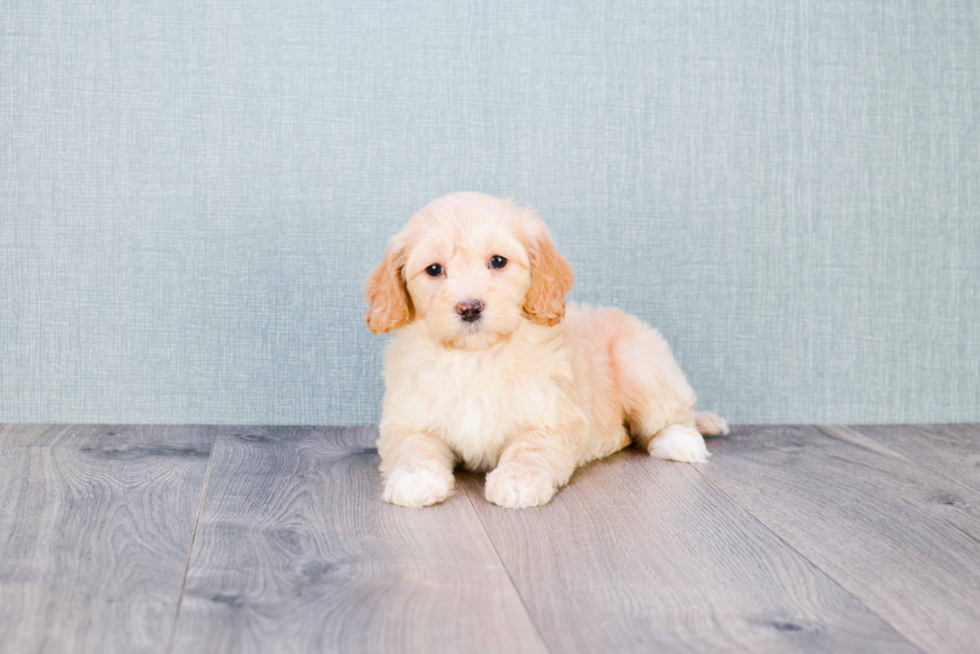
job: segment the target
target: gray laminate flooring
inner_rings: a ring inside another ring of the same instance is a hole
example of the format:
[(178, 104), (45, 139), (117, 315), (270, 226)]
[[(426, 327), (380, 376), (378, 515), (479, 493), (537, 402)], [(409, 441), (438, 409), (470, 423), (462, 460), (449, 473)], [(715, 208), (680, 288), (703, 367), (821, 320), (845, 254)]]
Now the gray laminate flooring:
[(0, 652), (632, 652), (980, 652), (980, 425), (736, 427), (730, 436), (709, 441), (713, 458), (697, 466), (654, 460), (631, 448), (580, 470), (546, 508), (503, 510), (484, 501), (482, 475), (462, 474), (452, 499), (421, 511), (390, 506), (381, 501), (374, 428), (153, 426), (48, 426), (0, 425)]

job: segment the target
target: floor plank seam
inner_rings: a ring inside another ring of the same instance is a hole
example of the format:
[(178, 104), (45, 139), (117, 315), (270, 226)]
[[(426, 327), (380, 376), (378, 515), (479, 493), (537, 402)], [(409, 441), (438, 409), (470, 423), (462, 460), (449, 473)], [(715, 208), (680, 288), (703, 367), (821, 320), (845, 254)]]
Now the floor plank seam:
[(928, 653), (914, 641), (895, 624), (871, 608), (860, 598), (846, 588), (831, 574), (813, 561), (789, 542), (780, 534), (774, 530), (729, 494), (705, 473), (692, 464), (687, 464), (701, 475), (714, 487), (728, 498), (761, 526), (811, 565), (856, 602), (865, 607), (871, 614), (876, 616), (890, 626), (912, 646), (924, 654)]
[(216, 444), (219, 428), (215, 425), (213, 439), (205, 474), (198, 511), (196, 517), (183, 578), (179, 596), (171, 635), (166, 652), (171, 654), (175, 643), (175, 639), (184, 592), (193, 554), (199, 524), (202, 512)]
[(480, 514), (477, 510), (472, 497), (464, 484), (460, 484), (475, 514), (480, 522), (482, 528), (502, 568), (506, 574), (511, 585), (531, 623), (542, 645), (548, 653), (552, 651), (547, 641), (544, 637), (522, 594), (516, 585), (510, 571), (504, 562), (497, 547), (492, 538)]
[[(908, 462), (913, 462), (910, 458), (892, 449), (885, 444), (869, 436), (853, 430), (856, 435), (872, 442), (878, 449), (871, 447), (866, 443), (857, 442), (846, 438), (823, 425), (812, 425), (813, 428), (822, 435), (838, 442), (844, 443), (879, 454), (883, 454), (901, 461)], [(849, 429), (848, 425), (839, 425), (840, 428)]]
[[(921, 460), (915, 457), (907, 457), (895, 451), (896, 455), (901, 457), (905, 462), (929, 473), (940, 477), (950, 482), (954, 483), (957, 487), (967, 491), (972, 496), (978, 495), (977, 490), (971, 486), (956, 478), (940, 468), (933, 468), (932, 466), (922, 463)], [(831, 432), (825, 429), (820, 425), (812, 425), (820, 434), (837, 441), (849, 443), (850, 442)], [(862, 436), (871, 440), (886, 449), (893, 452), (888, 446), (872, 436), (857, 432)], [(851, 428), (847, 425), (841, 425), (845, 428)]]

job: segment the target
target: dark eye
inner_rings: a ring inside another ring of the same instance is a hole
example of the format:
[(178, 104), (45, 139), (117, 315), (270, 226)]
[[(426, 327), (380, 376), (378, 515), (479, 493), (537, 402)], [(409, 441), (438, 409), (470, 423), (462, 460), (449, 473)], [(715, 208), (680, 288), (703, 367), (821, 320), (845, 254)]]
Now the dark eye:
[(436, 277), (440, 276), (443, 272), (443, 267), (439, 264), (432, 264), (425, 269), (425, 271), (429, 276)]
[(508, 260), (500, 255), (495, 255), (490, 258), (490, 266), (497, 269), (502, 268), (506, 265)]

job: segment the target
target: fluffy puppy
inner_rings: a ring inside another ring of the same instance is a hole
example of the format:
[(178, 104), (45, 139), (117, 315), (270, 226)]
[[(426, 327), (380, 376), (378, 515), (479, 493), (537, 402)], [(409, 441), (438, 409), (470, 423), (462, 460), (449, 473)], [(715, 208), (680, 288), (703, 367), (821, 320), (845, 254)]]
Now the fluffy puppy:
[(412, 217), (401, 232), (394, 236), (366, 284), (367, 324), (373, 332), (396, 332), (386, 350), (384, 374), (386, 386), (378, 445), (385, 501), (408, 507), (422, 507), (443, 501), (453, 493), (455, 465), (486, 472), (485, 499), (502, 507), (529, 507), (546, 504), (579, 466), (619, 450), (634, 441), (655, 457), (685, 462), (702, 462), (709, 456), (702, 435), (728, 431), (725, 421), (712, 414), (695, 412), (695, 396), (661, 335), (638, 319), (615, 309), (565, 305), (564, 299), (573, 284), (573, 266), (556, 250), (545, 224), (530, 210), (481, 193), (456, 193), (435, 200)]

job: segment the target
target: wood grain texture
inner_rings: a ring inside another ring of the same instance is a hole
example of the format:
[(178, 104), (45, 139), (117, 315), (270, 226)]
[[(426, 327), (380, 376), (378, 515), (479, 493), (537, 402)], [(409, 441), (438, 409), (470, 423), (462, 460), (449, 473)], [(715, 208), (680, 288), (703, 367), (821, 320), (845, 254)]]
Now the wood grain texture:
[(220, 429), (175, 636), (173, 652), (328, 652), (371, 651), (542, 652), (545, 648), (464, 492), (440, 505), (416, 511), (382, 502), (374, 428), (235, 428)]
[(627, 450), (576, 472), (571, 483), (546, 507), (518, 511), (501, 509), (484, 501), (482, 476), (465, 476), (465, 488), (552, 652), (637, 651), (764, 652), (919, 651), (898, 633), (751, 517), (690, 466), (653, 459), (637, 451)]
[(0, 425), (0, 645), (3, 652), (94, 652), (105, 653), (164, 652), (173, 626), (214, 434), (214, 428), (134, 426), (130, 427), (71, 426), (46, 427)]
[(925, 468), (911, 458), (895, 454), (885, 442), (853, 434), (833, 438), (812, 427), (743, 427), (734, 429), (729, 438), (714, 443), (712, 460), (696, 467), (767, 526), (921, 648), (933, 652), (976, 652), (980, 646), (980, 503), (960, 485)]
[(835, 426), (819, 426), (827, 435), (858, 434), (871, 439), (901, 455), (976, 492), (980, 500), (980, 424), (949, 424), (945, 425), (893, 425), (845, 427)]

